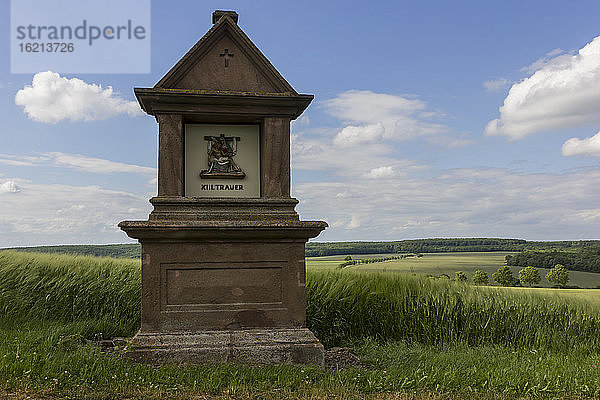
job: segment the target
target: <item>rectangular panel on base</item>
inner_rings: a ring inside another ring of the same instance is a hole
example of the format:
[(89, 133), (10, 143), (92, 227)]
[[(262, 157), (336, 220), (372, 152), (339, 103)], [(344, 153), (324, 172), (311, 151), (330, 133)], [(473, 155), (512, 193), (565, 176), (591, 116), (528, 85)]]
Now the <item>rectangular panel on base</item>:
[(220, 268), (207, 268), (170, 264), (165, 269), (166, 306), (178, 305), (243, 304), (281, 303), (282, 299), (281, 290), (281, 267), (257, 266), (249, 268), (240, 267)]

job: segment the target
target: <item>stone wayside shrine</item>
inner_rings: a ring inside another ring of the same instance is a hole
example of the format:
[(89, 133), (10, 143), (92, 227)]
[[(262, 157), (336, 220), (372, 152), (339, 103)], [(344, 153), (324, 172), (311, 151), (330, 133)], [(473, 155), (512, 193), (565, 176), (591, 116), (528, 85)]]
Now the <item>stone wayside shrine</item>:
[(214, 11), (213, 26), (153, 88), (135, 88), (135, 94), (143, 110), (156, 118), (159, 125), (158, 196), (149, 200), (154, 207), (147, 221), (123, 221), (118, 226), (142, 244), (142, 295), (141, 328), (132, 340), (128, 356), (138, 361), (171, 362), (323, 363), (323, 346), (305, 325), (305, 242), (316, 236), (328, 225), (320, 221), (300, 221), (295, 209), (298, 200), (290, 197), (290, 121), (296, 119), (312, 101), (313, 96), (297, 93), (237, 25), (238, 15), (231, 11)]

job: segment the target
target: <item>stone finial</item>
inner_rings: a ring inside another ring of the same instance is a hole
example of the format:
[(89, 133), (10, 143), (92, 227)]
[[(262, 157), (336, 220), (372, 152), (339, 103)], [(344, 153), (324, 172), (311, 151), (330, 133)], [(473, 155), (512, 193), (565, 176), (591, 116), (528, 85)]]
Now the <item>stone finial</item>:
[(237, 12), (233, 11), (215, 10), (212, 15), (212, 23), (215, 24), (225, 15), (229, 16), (237, 25), (238, 20), (238, 16)]

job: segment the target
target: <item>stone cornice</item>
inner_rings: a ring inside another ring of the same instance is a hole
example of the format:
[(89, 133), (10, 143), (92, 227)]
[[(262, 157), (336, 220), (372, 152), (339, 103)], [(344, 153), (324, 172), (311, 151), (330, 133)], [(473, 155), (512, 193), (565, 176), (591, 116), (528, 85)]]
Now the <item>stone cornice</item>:
[(301, 94), (297, 95), (288, 93), (264, 93), (174, 89), (148, 88), (135, 88), (134, 92), (143, 110), (150, 115), (165, 113), (200, 116), (214, 116), (215, 114), (241, 117), (284, 116), (294, 120), (305, 110), (313, 99), (314, 95)]

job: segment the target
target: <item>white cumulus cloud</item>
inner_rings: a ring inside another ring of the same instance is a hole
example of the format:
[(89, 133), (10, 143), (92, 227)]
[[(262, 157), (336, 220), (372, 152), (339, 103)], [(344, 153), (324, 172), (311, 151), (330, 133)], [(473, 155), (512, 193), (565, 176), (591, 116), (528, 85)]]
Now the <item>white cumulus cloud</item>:
[(538, 69), (529, 77), (513, 85), (500, 110), (500, 117), (489, 122), (485, 129), (486, 135), (503, 135), (515, 140), (537, 132), (570, 128), (600, 121), (600, 35), (587, 44), (574, 55), (566, 54), (546, 58), (534, 64)]
[(349, 146), (363, 143), (367, 143), (379, 142), (384, 137), (385, 129), (382, 123), (359, 126), (352, 126), (352, 125), (344, 127), (336, 136), (334, 140), (334, 144), (344, 146)]
[(430, 118), (437, 114), (427, 109), (426, 104), (420, 100), (396, 95), (377, 93), (366, 90), (352, 90), (341, 93), (333, 99), (327, 100), (322, 103), (328, 113), (346, 123), (345, 127), (340, 130), (335, 138), (335, 144), (349, 146), (358, 145), (368, 142), (380, 142), (385, 139), (402, 140), (428, 135), (436, 134), (447, 131), (448, 127), (442, 124), (431, 122)]
[(583, 155), (600, 157), (600, 131), (593, 136), (585, 138), (586, 139), (572, 138), (565, 142), (562, 147), (562, 155), (566, 156)]
[(1, 184), (0, 185), (0, 194), (3, 193), (15, 193), (20, 192), (21, 189), (18, 187), (14, 181), (7, 181)]
[(15, 97), (15, 104), (24, 107), (24, 111), (30, 119), (41, 122), (53, 124), (63, 120), (78, 121), (87, 121), (102, 120), (122, 114), (133, 116), (138, 116), (143, 114), (137, 102), (133, 101), (128, 101), (116, 95), (111, 86), (104, 88), (100, 85), (87, 83), (80, 79), (62, 77), (57, 73), (50, 71), (35, 73), (31, 84), (18, 91)]
[(394, 176), (394, 171), (392, 166), (381, 166), (383, 167), (374, 168), (369, 171), (366, 175), (367, 178), (371, 178), (375, 179), (382, 178), (388, 178)]

